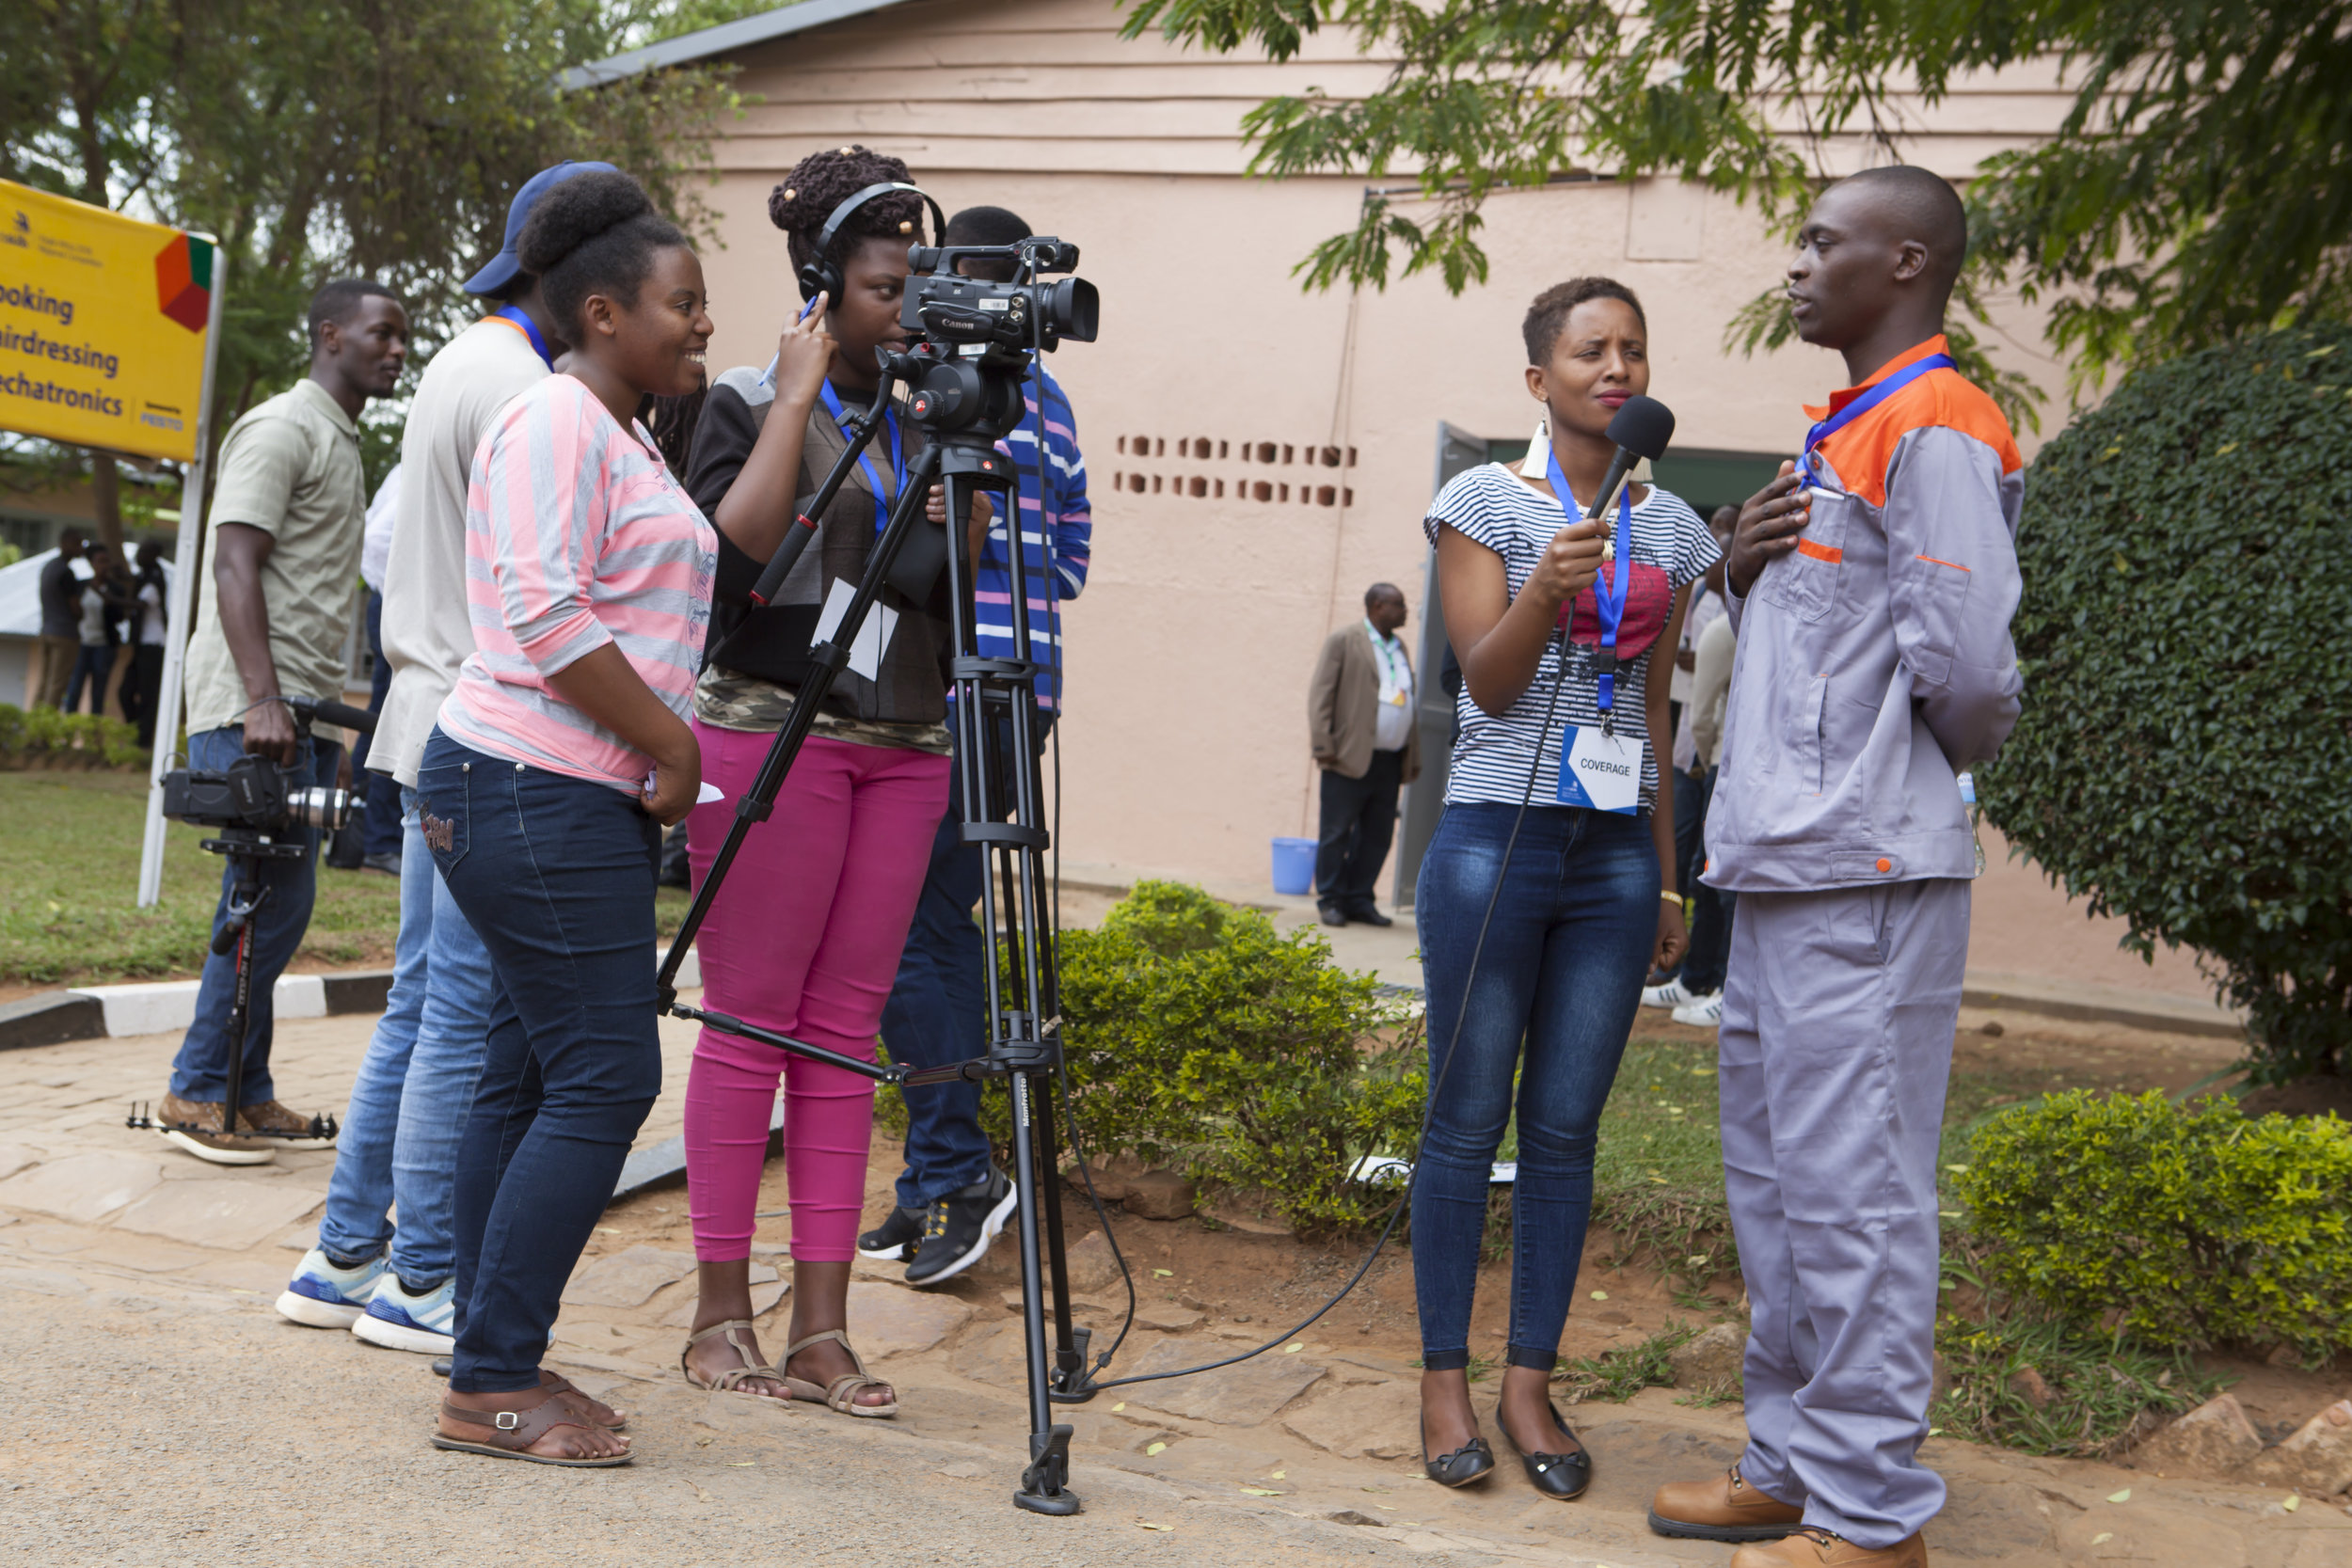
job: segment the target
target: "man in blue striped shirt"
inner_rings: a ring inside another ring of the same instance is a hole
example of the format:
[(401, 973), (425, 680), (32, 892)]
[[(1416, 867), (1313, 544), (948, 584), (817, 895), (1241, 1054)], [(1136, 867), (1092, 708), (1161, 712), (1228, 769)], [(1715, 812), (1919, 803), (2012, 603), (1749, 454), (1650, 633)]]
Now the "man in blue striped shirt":
[[(892, 1214), (858, 1240), (863, 1256), (909, 1263), (909, 1284), (935, 1285), (964, 1272), (982, 1258), (1015, 1205), (1012, 1185), (990, 1163), (990, 1143), (978, 1121), (979, 1085), (961, 1081), (909, 1093), (905, 1161)], [(920, 1068), (971, 1059), (986, 1050), (984, 983), (986, 944), (972, 916), (987, 872), (981, 848), (962, 843), (961, 786), (955, 784), (934, 842), (929, 871), (881, 1027), (891, 1060)], [(1059, 604), (1083, 590), (1090, 559), (1091, 517), (1071, 405), (1041, 362), (1029, 374), (1026, 419), (1000, 446), (1012, 458), (1019, 483), (1018, 515), (1032, 658), (1041, 665), (1037, 683), (1040, 745), (1058, 710), (1062, 659)], [(1013, 658), (1011, 520), (1000, 515), (993, 525), (973, 577), (977, 653), (985, 658)], [(1001, 207), (975, 207), (957, 214), (946, 226), (948, 245), (1006, 245), (1031, 236), (1029, 226)], [(985, 262), (966, 261), (965, 273), (982, 277)]]

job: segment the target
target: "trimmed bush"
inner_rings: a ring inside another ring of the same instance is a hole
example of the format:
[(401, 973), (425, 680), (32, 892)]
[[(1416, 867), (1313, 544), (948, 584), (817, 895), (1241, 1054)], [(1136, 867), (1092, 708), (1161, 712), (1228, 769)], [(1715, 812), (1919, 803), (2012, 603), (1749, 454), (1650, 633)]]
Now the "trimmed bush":
[[(1395, 1188), (1359, 1184), (1351, 1174), (1366, 1153), (1411, 1154), (1424, 1094), (1417, 1028), (1391, 1044), (1364, 1048), (1390, 1019), (1374, 979), (1334, 967), (1327, 943), (1311, 929), (1282, 936), (1263, 912), (1221, 904), (1196, 888), (1147, 880), (1111, 911), (1099, 930), (1061, 933), (1060, 1013), (1075, 1117), (1089, 1153), (1133, 1153), (1152, 1164), (1176, 1167), (1205, 1187), (1266, 1193), (1294, 1226), (1308, 1232), (1352, 1229), (1377, 1219), (1394, 1199)], [(1006, 1096), (989, 1095), (983, 1101), (983, 1120), (1001, 1146), (1010, 1138)]]
[(2343, 1067), (2352, 1029), (2352, 666), (2339, 644), (2352, 615), (2352, 552), (2344, 547), (2352, 507), (2352, 327), (2335, 325), (2267, 334), (2137, 372), (2042, 451), (2029, 471), (2019, 548), (2025, 591), (2014, 631), (2026, 682), (2026, 711), (2000, 759), (1977, 775), (1988, 816), (2097, 913), (2122, 916), (2141, 953), (2159, 941), (2201, 950), (2229, 1000), (2249, 1014), (2257, 1074), (2270, 1082)]
[(137, 744), (135, 727), (119, 718), (84, 713), (69, 714), (44, 706), (27, 710), (0, 703), (0, 768), (128, 769), (145, 765), (149, 753)]
[(2106, 1325), (2162, 1349), (2286, 1343), (2312, 1358), (2352, 1346), (2352, 1125), (2336, 1118), (2248, 1117), (2227, 1098), (2178, 1106), (2160, 1093), (2106, 1098), (2076, 1089), (2002, 1113), (1977, 1132), (1970, 1164), (1956, 1185), (1977, 1234), (1991, 1243), (1985, 1266), (1994, 1283), (2041, 1305), (2080, 1331)]

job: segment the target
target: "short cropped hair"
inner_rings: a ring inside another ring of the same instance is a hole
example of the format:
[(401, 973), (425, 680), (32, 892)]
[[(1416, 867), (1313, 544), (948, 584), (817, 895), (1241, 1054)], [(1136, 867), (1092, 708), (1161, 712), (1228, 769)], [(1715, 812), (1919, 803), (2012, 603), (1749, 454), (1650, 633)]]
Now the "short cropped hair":
[(1366, 608), (1370, 609), (1375, 602), (1384, 597), (1393, 595), (1401, 601), (1404, 596), (1400, 589), (1389, 582), (1382, 581), (1374, 583), (1365, 592), (1363, 601)]
[(982, 205), (962, 209), (948, 219), (944, 243), (949, 245), (1009, 245), (1032, 237), (1034, 231), (1028, 224), (1017, 214), (1001, 207)]
[(1840, 186), (1859, 187), (1867, 192), (1871, 201), (1896, 215), (1906, 238), (1915, 239), (1928, 248), (1938, 282), (1947, 289), (1958, 277), (1966, 255), (1968, 241), (1965, 206), (1956, 189), (1942, 176), (1917, 166), (1896, 165), (1867, 168), (1838, 182)]
[(378, 281), (366, 278), (347, 278), (331, 281), (317, 291), (310, 304), (307, 322), (309, 344), (314, 354), (321, 345), (324, 326), (328, 324), (343, 325), (353, 320), (366, 297), (385, 297), (399, 305), (403, 303), (395, 291)]
[(1530, 365), (1540, 366), (1548, 362), (1568, 315), (1578, 306), (1597, 299), (1616, 299), (1630, 307), (1645, 333), (1646, 316), (1631, 289), (1605, 276), (1571, 278), (1544, 291), (1533, 301), (1523, 321), (1522, 331)]

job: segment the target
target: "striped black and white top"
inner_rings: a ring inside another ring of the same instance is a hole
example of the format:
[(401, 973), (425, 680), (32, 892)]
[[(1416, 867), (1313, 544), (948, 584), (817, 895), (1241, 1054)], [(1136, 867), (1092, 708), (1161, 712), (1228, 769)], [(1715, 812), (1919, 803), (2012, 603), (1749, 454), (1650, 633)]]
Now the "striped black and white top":
[[(1465, 683), (1456, 702), (1461, 733), (1453, 753), (1446, 801), (1517, 804), (1527, 796), (1530, 764), (1536, 764), (1534, 804), (1556, 803), (1562, 738), (1569, 726), (1598, 725), (1597, 679), (1593, 668), (1593, 594), (1588, 588), (1579, 600), (1565, 681), (1546, 731), (1543, 720), (1561, 673), (1556, 642), (1548, 646), (1534, 677), (1505, 716), (1490, 715), (1474, 703)], [(1502, 557), (1509, 593), (1516, 598), (1566, 519), (1559, 502), (1536, 490), (1503, 464), (1486, 464), (1457, 476), (1438, 494), (1423, 524), (1433, 546), (1442, 524)], [(1672, 594), (1704, 575), (1721, 555), (1717, 544), (1695, 511), (1673, 493), (1653, 485), (1632, 513), (1630, 558), (1635, 576), (1620, 634), (1621, 649), (1646, 638), (1653, 651), (1671, 610)], [(1652, 659), (1645, 656), (1617, 673), (1613, 699), (1615, 734), (1645, 741), (1641, 798), (1645, 811), (1656, 802), (1660, 779), (1656, 747), (1646, 744), (1646, 680)]]

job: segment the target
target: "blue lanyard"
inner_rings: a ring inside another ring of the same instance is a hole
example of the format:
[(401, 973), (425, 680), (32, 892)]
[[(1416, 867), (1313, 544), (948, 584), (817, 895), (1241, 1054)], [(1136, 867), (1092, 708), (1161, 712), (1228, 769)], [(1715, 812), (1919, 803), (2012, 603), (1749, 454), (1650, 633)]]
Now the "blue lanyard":
[[(883, 415), (889, 455), (896, 484), (890, 495), (894, 499), (906, 483), (906, 467), (894, 412), (885, 408)], [(884, 498), (882, 480), (868, 451), (860, 452), (860, 463), (869, 483), (874, 506), (876, 534), (880, 535), (886, 527), (890, 504)], [(831, 382), (820, 382), (820, 395), (825, 407), (838, 424), (846, 424), (850, 418)]]
[(505, 320), (518, 326), (526, 336), (535, 353), (551, 371), (554, 357), (538, 327), (526, 311), (509, 303), (492, 313), (495, 318)]
[[(1602, 656), (1597, 681), (1597, 705), (1607, 720), (1613, 710), (1616, 643), (1629, 586), (1631, 484), (1630, 479), (1620, 488), (1613, 569), (1597, 578), (1594, 586)], [(1548, 479), (1570, 526), (1581, 520), (1574, 497), (1554, 453), (1548, 459)]]
[(1806, 437), (1800, 466), (1809, 479), (1819, 480), (1820, 474), (1816, 451), (1826, 439), (1918, 378), (1935, 370), (1958, 368), (1950, 355), (1939, 353), (1925, 356), (1872, 386), (1867, 390), (1825, 420), (1812, 426)]

